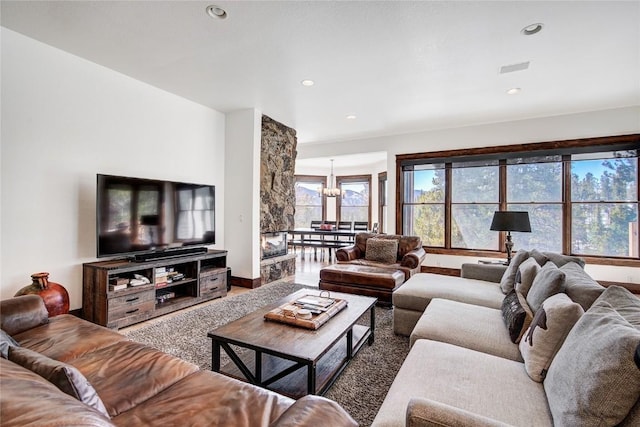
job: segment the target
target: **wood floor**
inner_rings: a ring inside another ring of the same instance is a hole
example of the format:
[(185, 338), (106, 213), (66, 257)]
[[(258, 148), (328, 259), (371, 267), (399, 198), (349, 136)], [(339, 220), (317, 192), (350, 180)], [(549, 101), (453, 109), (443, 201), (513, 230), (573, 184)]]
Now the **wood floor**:
[[(304, 285), (318, 287), (320, 269), (334, 262), (333, 259), (329, 261), (326, 250), (322, 257), (318, 251), (315, 258), (312, 250), (308, 249), (304, 257), (302, 257), (298, 249), (296, 260), (296, 272), (295, 276), (282, 280), (285, 280)], [(196, 309), (206, 304), (215, 304), (224, 299), (216, 299), (204, 303), (193, 306), (153, 319), (120, 329), (120, 332), (132, 331), (154, 323), (171, 317), (183, 312)], [(232, 286), (227, 296), (231, 296), (240, 294), (251, 291), (251, 289), (236, 286)]]

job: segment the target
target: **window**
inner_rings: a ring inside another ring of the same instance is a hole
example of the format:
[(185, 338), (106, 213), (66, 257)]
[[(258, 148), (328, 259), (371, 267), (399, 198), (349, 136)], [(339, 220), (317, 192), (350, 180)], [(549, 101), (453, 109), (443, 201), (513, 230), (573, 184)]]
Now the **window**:
[(445, 239), (445, 181), (444, 164), (434, 164), (432, 165), (422, 165), (410, 168), (403, 173), (405, 183), (404, 187), (403, 230), (404, 234), (420, 236), (425, 246), (444, 247)]
[(311, 221), (323, 221), (325, 218), (325, 211), (324, 198), (322, 195), (322, 191), (326, 185), (326, 176), (308, 176), (296, 175), (295, 180), (295, 187), (296, 203), (294, 219), (294, 223), (295, 228), (307, 228), (311, 225)]
[(388, 197), (387, 172), (383, 172), (378, 174), (378, 220), (379, 226), (378, 230), (380, 233), (384, 233), (386, 229), (386, 225), (385, 223), (388, 211), (387, 201)]
[(483, 161), (479, 164), (469, 163), (452, 163), (451, 186), (451, 246), (455, 248), (478, 249), (494, 249), (498, 243), (498, 234), (489, 230), (494, 212), (499, 209), (499, 169), (497, 161), (492, 161), (487, 164)]
[(437, 152), (396, 156), (401, 198), (397, 202), (397, 229), (406, 234), (418, 235), (436, 253), (487, 255), (504, 249), (504, 234), (488, 230), (495, 210), (528, 211), (531, 222), (532, 233), (514, 233), (515, 248), (529, 248), (585, 256), (592, 262), (605, 258), (615, 265), (638, 265), (640, 246), (638, 235), (639, 183), (638, 147), (640, 143), (640, 135), (625, 135), (612, 137)]
[(542, 157), (507, 159), (507, 193), (506, 197), (507, 205), (507, 210), (528, 212), (532, 231), (528, 233), (512, 232), (513, 238), (520, 248), (535, 248), (546, 251), (562, 252), (562, 212), (563, 206), (562, 177), (562, 156), (544, 156)]
[(622, 257), (638, 257), (638, 157), (631, 157), (634, 153), (611, 152), (572, 156), (571, 163), (571, 253), (590, 255), (600, 255)]
[(370, 223), (371, 217), (371, 196), (370, 192), (371, 180), (371, 175), (365, 175), (361, 176), (338, 176), (336, 182), (342, 193), (337, 199), (336, 208), (337, 206), (337, 215), (338, 221), (365, 221)]

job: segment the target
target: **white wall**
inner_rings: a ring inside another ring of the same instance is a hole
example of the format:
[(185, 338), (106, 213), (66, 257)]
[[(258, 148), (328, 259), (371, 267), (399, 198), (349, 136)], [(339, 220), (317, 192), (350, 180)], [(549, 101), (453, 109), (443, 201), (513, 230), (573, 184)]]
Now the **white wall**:
[[(395, 197), (396, 155), (411, 153), (527, 143), (628, 134), (640, 132), (640, 107), (636, 106), (602, 111), (588, 112), (576, 114), (449, 129), (434, 130), (417, 133), (349, 141), (298, 144), (298, 159), (335, 157), (377, 151), (386, 151), (388, 155), (387, 161), (388, 183), (388, 203), (390, 215), (395, 212)], [(640, 283), (640, 269), (631, 267), (617, 267), (597, 265), (587, 265), (587, 271), (599, 280)], [(429, 254), (424, 265), (458, 268), (465, 262), (477, 262), (477, 258), (472, 257)], [(387, 218), (387, 233), (395, 233), (395, 218)]]
[(1, 102), (1, 203), (2, 213), (0, 230), (1, 260), (0, 299), (8, 298), (30, 282), (30, 273), (48, 270), (51, 280), (62, 284), (69, 290), (72, 310), (82, 306), (82, 262), (95, 261), (95, 198), (96, 174), (101, 173), (211, 184), (216, 186), (216, 248), (225, 248), (223, 201), (225, 197), (225, 115), (8, 30), (1, 28)]
[(233, 276), (249, 279), (260, 278), (260, 150), (262, 114), (254, 109), (249, 109), (227, 114), (226, 127), (227, 162), (234, 167), (226, 168), (225, 179), (229, 186), (225, 199), (225, 230), (229, 238), (226, 242), (226, 248), (229, 252), (227, 263), (232, 270)]

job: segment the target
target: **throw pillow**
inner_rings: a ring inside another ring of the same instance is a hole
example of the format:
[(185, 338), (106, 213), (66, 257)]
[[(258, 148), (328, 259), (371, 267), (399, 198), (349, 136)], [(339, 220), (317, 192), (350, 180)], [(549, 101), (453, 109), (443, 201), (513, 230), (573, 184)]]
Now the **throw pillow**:
[(541, 267), (533, 257), (531, 257), (521, 263), (518, 269), (518, 273), (516, 279), (515, 289), (519, 292), (525, 297), (526, 297), (529, 291), (538, 272), (540, 271)]
[[(548, 399), (550, 411), (555, 425), (617, 425), (634, 417), (633, 413), (625, 420), (640, 397), (640, 370), (633, 359), (640, 340), (640, 300), (624, 288), (613, 286), (606, 289), (602, 295), (582, 317), (571, 331), (550, 367), (544, 386)], [(623, 425), (637, 425), (630, 422)]]
[(536, 313), (529, 327), (519, 345), (520, 352), (524, 360), (527, 373), (534, 381), (542, 382), (555, 355), (562, 345), (566, 337), (576, 323), (585, 312), (579, 304), (575, 303), (563, 292), (552, 296), (543, 302), (542, 306)]
[(536, 249), (534, 249), (529, 252), (529, 256), (534, 258), (536, 261), (540, 266), (544, 266), (549, 259), (546, 255)]
[(109, 418), (109, 415), (102, 401), (93, 387), (79, 370), (72, 366), (62, 362), (58, 361), (26, 348), (20, 347), (9, 347), (8, 359), (41, 376), (56, 386), (63, 392), (79, 400), (97, 410)]
[(570, 262), (565, 264), (559, 269), (565, 273), (565, 293), (574, 301), (580, 304), (585, 311), (589, 309), (595, 300), (604, 292), (605, 288), (589, 276), (580, 265), (574, 262)]
[(513, 343), (519, 343), (524, 333), (530, 325), (533, 318), (533, 315), (526, 302), (526, 300), (522, 294), (514, 289), (504, 298), (501, 309), (504, 322), (508, 330), (510, 338)]
[(558, 253), (550, 252), (543, 252), (543, 254), (559, 268), (566, 264), (570, 262), (574, 262), (584, 269), (585, 264), (585, 260), (579, 257), (575, 256), (571, 256)]
[(8, 358), (8, 351), (9, 347), (19, 347), (19, 344), (8, 334), (4, 330), (0, 329), (0, 356), (6, 359)]
[(551, 262), (547, 262), (536, 275), (526, 297), (528, 303), (534, 314), (536, 313), (542, 304), (542, 302), (551, 296), (564, 291), (565, 283), (565, 274), (561, 271)]
[(392, 264), (397, 261), (398, 241), (389, 239), (380, 239), (372, 238), (367, 241), (365, 255), (365, 259), (369, 261), (381, 262), (388, 264)]
[(518, 250), (516, 254), (512, 259), (509, 265), (503, 274), (500, 284), (501, 289), (504, 294), (508, 294), (514, 287), (515, 283), (515, 277), (517, 273), (519, 265), (526, 260), (529, 256), (529, 252), (524, 250)]

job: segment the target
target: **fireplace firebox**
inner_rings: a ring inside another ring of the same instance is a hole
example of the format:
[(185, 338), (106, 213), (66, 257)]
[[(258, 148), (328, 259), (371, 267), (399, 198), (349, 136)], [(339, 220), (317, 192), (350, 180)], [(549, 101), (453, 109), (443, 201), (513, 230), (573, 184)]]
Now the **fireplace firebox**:
[(262, 260), (279, 256), (286, 255), (287, 253), (287, 231), (281, 231), (279, 232), (269, 232), (261, 234), (261, 258)]

